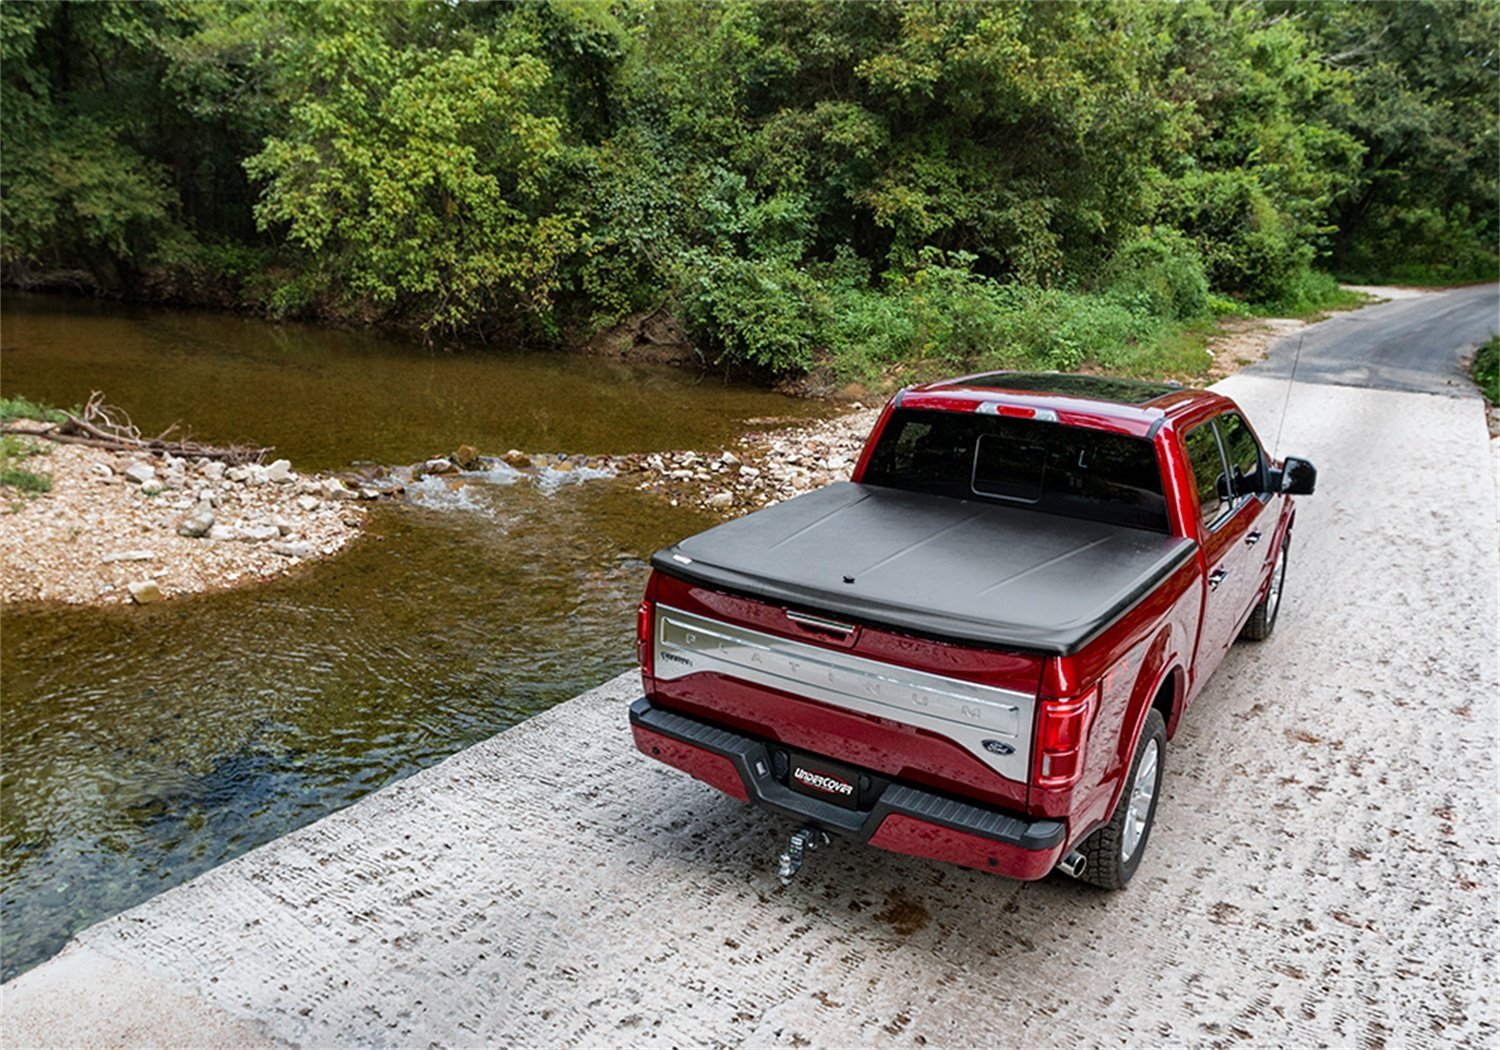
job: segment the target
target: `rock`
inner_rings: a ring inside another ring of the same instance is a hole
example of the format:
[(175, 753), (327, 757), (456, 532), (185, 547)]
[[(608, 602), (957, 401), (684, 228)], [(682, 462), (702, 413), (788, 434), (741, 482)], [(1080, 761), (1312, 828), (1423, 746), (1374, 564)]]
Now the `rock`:
[(729, 509), (733, 503), (733, 494), (726, 492), (720, 492), (709, 496), (706, 502), (711, 509), (722, 510)]
[(457, 447), (452, 457), (453, 461), (462, 469), (467, 471), (477, 469), (479, 465), (479, 457), (478, 450), (471, 445), (463, 444)]
[(134, 602), (143, 605), (158, 601), (163, 597), (159, 588), (155, 581), (150, 579), (132, 581), (127, 584), (128, 589)]
[(279, 535), (284, 537), (293, 531), (292, 525), (282, 516), (273, 514), (267, 519), (267, 523), (277, 528)]
[(297, 504), (302, 511), (311, 512), (317, 509), (320, 505), (321, 501), (318, 497), (309, 495), (304, 495), (297, 498)]
[(266, 469), (266, 476), (271, 483), (284, 484), (292, 482), (295, 478), (289, 461), (285, 459), (279, 459), (272, 462)]
[(208, 539), (215, 541), (234, 541), (240, 539), (240, 530), (231, 526), (220, 524), (214, 524), (207, 535)]
[(148, 550), (129, 550), (105, 555), (100, 561), (105, 564), (121, 562), (134, 562), (154, 560), (158, 557), (156, 552)]
[(321, 491), (323, 498), (332, 500), (333, 499), (342, 498), (339, 494), (347, 491), (342, 481), (336, 478), (325, 478), (321, 483)]
[(422, 466), (422, 473), (428, 475), (444, 475), (457, 472), (457, 468), (453, 462), (446, 458), (433, 458), (426, 461)]
[(747, 465), (742, 465), (739, 470), (740, 476), (749, 479), (754, 479), (759, 477), (762, 472), (758, 469)]
[(269, 541), (277, 538), (282, 534), (276, 525), (268, 523), (257, 523), (240, 528), (238, 538), (243, 541), (255, 543)]
[(380, 498), (381, 492), (377, 489), (366, 486), (361, 486), (357, 493), (357, 498), (363, 500), (375, 500)]
[(242, 483), (248, 480), (250, 476), (250, 468), (246, 466), (241, 465), (227, 468), (224, 472), (223, 476), (225, 480), (232, 482)]
[(90, 466), (90, 472), (107, 481), (113, 479), (115, 475), (113, 469), (108, 465), (104, 463), (95, 463)]
[(255, 486), (262, 486), (271, 482), (271, 478), (268, 468), (258, 465), (252, 465), (248, 468), (249, 472), (247, 480), (250, 485)]
[(138, 484), (142, 484), (156, 479), (156, 474), (154, 468), (147, 464), (136, 462), (129, 465), (123, 472), (128, 481)]
[(520, 451), (515, 449), (510, 449), (500, 458), (508, 465), (518, 470), (526, 469), (532, 467), (532, 461), (530, 457)]
[(312, 544), (305, 542), (274, 541), (270, 544), (269, 549), (276, 554), (291, 558), (308, 558), (316, 555), (316, 549)]
[(215, 518), (211, 510), (199, 509), (189, 516), (180, 521), (177, 526), (177, 531), (179, 535), (189, 538), (199, 538), (209, 535), (215, 524)]
[(142, 483), (140, 487), (140, 491), (143, 495), (152, 496), (159, 494), (165, 490), (165, 484), (159, 479), (152, 478)]
[(720, 460), (723, 464), (732, 466), (740, 463), (739, 457), (732, 452), (726, 450), (721, 455)]

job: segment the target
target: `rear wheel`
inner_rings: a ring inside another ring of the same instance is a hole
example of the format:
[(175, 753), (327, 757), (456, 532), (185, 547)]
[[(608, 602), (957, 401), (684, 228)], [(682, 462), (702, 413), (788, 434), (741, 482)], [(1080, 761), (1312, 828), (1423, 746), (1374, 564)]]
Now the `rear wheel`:
[(1079, 848), (1087, 860), (1080, 879), (1106, 889), (1121, 889), (1130, 881), (1145, 851), (1154, 819), (1164, 765), (1165, 725), (1161, 712), (1153, 708), (1148, 714), (1138, 742), (1125, 788), (1108, 823), (1088, 837)]
[(1270, 585), (1265, 596), (1254, 609), (1241, 631), (1241, 637), (1255, 642), (1268, 638), (1274, 628), (1283, 591), (1286, 571), (1290, 533), (1284, 537), (1271, 576)]

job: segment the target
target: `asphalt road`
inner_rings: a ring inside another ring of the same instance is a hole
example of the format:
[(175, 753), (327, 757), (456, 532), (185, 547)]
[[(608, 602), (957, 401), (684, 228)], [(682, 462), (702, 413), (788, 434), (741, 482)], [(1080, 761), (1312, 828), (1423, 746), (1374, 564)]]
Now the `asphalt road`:
[[(1163, 796), (1148, 855), (1129, 890), (1109, 895), (1059, 876), (1025, 884), (837, 842), (816, 854), (790, 888), (777, 885), (773, 863), (788, 824), (747, 808), (631, 751), (624, 715), (634, 676), (623, 677), (83, 933), (62, 955), (4, 986), (0, 1042), (6, 1044), (541, 1045), (1204, 1045), (1475, 1046), (1496, 1044), (1497, 824), (1497, 584), (1500, 544), (1493, 456), (1479, 400), (1298, 379), (1292, 393), (1270, 365), (1222, 383), (1269, 435), (1288, 404), (1282, 451), (1309, 456), (1321, 469), (1318, 495), (1301, 500), (1285, 605), (1272, 640), (1236, 647), (1168, 746)], [(1312, 330), (1302, 349), (1326, 345), (1328, 362), (1353, 354)], [(1433, 297), (1438, 327), (1459, 331), (1449, 300)], [(1447, 367), (1463, 348), (1453, 343), (1438, 360)], [(1338, 320), (1344, 332), (1385, 331)]]
[(1343, 385), (1377, 389), (1468, 396), (1475, 396), (1465, 365), (1473, 350), (1500, 329), (1500, 284), (1487, 284), (1400, 298), (1340, 315), (1277, 342), (1266, 361), (1248, 370), (1250, 374), (1266, 377), (1291, 377), (1293, 369), (1298, 383)]

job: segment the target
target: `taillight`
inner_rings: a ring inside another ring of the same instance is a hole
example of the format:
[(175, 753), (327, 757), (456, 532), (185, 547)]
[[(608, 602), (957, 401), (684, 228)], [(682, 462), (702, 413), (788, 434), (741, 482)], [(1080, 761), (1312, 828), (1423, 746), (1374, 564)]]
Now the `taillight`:
[(638, 607), (637, 618), (637, 658), (643, 672), (649, 676), (652, 672), (652, 635), (654, 620), (654, 610), (652, 601), (643, 600)]
[(1085, 735), (1098, 691), (1097, 687), (1083, 696), (1065, 700), (1043, 700), (1039, 706), (1035, 779), (1037, 786), (1045, 788), (1066, 788), (1076, 783), (1082, 771)]

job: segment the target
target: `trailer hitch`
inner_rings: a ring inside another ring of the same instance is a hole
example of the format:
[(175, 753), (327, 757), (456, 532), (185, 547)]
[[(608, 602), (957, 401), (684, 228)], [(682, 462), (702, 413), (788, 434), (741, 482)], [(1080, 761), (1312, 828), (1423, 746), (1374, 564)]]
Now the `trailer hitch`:
[(828, 834), (812, 825), (807, 825), (795, 832), (790, 836), (786, 850), (779, 857), (778, 878), (783, 886), (788, 885), (799, 871), (804, 861), (806, 854), (814, 850), (820, 845), (827, 845), (830, 841)]

